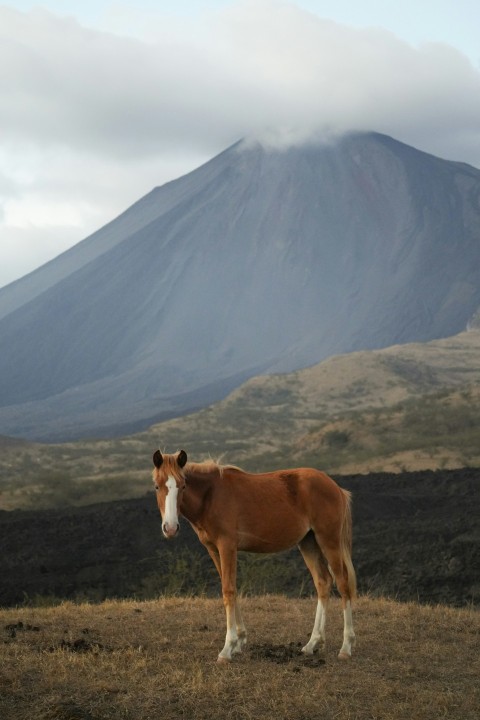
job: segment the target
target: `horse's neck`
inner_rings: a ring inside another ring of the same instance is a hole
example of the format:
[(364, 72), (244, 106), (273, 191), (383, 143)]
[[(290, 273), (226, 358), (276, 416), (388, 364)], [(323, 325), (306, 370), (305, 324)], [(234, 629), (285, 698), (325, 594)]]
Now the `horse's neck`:
[(186, 489), (182, 501), (181, 512), (191, 523), (195, 524), (201, 521), (205, 504), (212, 491), (214, 484), (221, 474), (217, 468), (207, 471), (203, 469), (197, 470), (194, 468), (188, 467), (185, 474), (186, 480)]

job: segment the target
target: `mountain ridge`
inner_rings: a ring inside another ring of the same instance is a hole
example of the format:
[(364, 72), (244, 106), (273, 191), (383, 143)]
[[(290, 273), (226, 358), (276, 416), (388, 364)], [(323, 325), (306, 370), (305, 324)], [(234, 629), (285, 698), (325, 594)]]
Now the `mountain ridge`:
[(273, 374), (251, 378), (221, 401), (194, 413), (168, 420), (137, 433), (108, 440), (86, 440), (57, 444), (40, 444), (0, 436), (0, 509), (60, 507), (139, 496), (150, 487), (151, 455), (156, 448), (173, 452), (184, 446), (195, 458), (216, 457), (254, 472), (278, 468), (310, 465), (337, 474), (431, 470), (480, 466), (478, 431), (480, 423), (480, 330), (472, 330), (450, 338), (331, 357), (314, 366), (287, 374)]

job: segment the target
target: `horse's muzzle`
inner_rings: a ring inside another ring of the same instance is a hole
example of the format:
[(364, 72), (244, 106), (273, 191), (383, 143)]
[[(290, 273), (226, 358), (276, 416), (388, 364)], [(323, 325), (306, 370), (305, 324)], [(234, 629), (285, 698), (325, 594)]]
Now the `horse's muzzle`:
[(162, 531), (164, 535), (167, 539), (170, 539), (176, 536), (180, 528), (179, 522), (173, 525), (168, 525), (164, 522), (162, 525)]

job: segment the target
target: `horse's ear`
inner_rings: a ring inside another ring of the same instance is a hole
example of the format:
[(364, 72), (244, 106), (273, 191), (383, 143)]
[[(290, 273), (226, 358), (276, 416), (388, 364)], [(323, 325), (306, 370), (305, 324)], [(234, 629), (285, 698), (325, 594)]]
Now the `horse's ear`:
[(160, 451), (158, 450), (154, 453), (153, 457), (153, 461), (154, 465), (158, 470), (160, 468), (163, 462), (163, 457)]
[(177, 457), (177, 462), (179, 466), (179, 467), (183, 468), (187, 462), (187, 454), (184, 450), (180, 450)]

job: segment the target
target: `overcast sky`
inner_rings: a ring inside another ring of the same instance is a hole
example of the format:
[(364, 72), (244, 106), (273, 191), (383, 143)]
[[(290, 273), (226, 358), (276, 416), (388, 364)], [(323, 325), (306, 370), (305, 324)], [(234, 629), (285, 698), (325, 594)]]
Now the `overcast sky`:
[(118, 3), (105, 0), (49, 0), (0, 2), (0, 286), (20, 277), (98, 229), (155, 186), (182, 175), (244, 136), (259, 136), (273, 143), (296, 142), (334, 130), (376, 130), (448, 159), (461, 160), (480, 168), (480, 3), (476, 0), (324, 0), (237, 0), (127, 0)]

